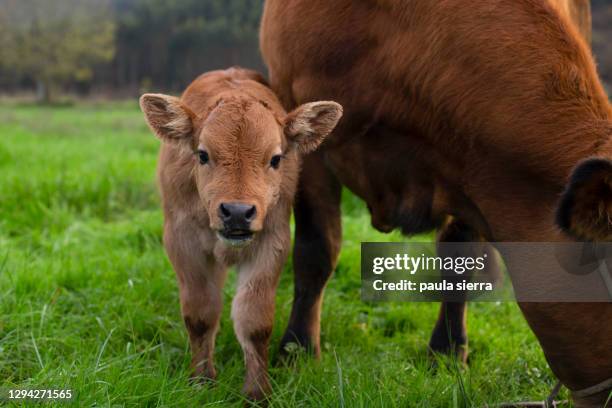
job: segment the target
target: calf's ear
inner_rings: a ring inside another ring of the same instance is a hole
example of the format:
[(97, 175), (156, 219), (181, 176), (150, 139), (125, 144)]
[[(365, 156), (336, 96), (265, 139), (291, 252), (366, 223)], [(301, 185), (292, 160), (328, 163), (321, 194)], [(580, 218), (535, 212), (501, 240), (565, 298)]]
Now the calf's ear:
[(284, 122), (284, 132), (286, 137), (290, 144), (294, 145), (301, 153), (308, 153), (313, 151), (322, 143), (324, 139), (335, 127), (342, 115), (342, 106), (336, 102), (328, 101), (318, 101), (304, 104), (298, 107), (287, 115)]
[(612, 241), (612, 160), (605, 158), (590, 158), (578, 164), (572, 174), (560, 201), (556, 216), (559, 227), (574, 238), (587, 241)]
[(145, 116), (147, 123), (154, 133), (163, 141), (171, 144), (188, 146), (192, 144), (193, 122), (192, 123), (193, 113), (183, 106), (179, 98), (161, 94), (143, 94), (140, 99), (140, 106)]

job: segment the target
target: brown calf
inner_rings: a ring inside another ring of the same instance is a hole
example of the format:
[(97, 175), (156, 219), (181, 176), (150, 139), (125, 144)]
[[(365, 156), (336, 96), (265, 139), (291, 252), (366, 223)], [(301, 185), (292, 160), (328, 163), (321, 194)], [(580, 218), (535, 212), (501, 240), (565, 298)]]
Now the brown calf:
[[(591, 240), (612, 240), (612, 186), (612, 109), (597, 75), (588, 44), (561, 8), (546, 0), (401, 1), (397, 0), (267, 0), (261, 30), (261, 47), (269, 69), (272, 86), (287, 107), (317, 99), (335, 99), (344, 105), (344, 118), (322, 149), (306, 157), (298, 191), (295, 252), (296, 296), (286, 337), (317, 346), (322, 289), (335, 263), (340, 244), (339, 204), (341, 184), (346, 184), (369, 203), (375, 226), (384, 230), (398, 227), (408, 234), (442, 226), (452, 240), (470, 240), (480, 237), (490, 241), (568, 241), (558, 224), (574, 237)], [(606, 384), (612, 370), (612, 304), (521, 303), (521, 309), (542, 346), (552, 370), (574, 393), (576, 405), (601, 407), (610, 389), (580, 393), (596, 384)], [(587, 159), (573, 175), (570, 186), (565, 187), (576, 164)], [(508, 263), (509, 272), (522, 266)], [(460, 334), (461, 322), (456, 322)]]
[(238, 270), (237, 292), (231, 308), (235, 332), (244, 352), (246, 367), (244, 394), (253, 399), (262, 399), (270, 388), (267, 371), (267, 350), (273, 322), (275, 289), (290, 246), (289, 218), (298, 176), (300, 154), (313, 151), (334, 127), (341, 115), (341, 106), (333, 102), (312, 102), (299, 107), (287, 115), (260, 75), (248, 70), (233, 68), (225, 71), (214, 71), (202, 75), (189, 86), (180, 98), (157, 94), (146, 94), (141, 97), (140, 104), (150, 128), (163, 142), (159, 158), (158, 175), (164, 211), (164, 246), (177, 275), (180, 293), (181, 307), (191, 346), (193, 375), (198, 377), (215, 378), (213, 351), (222, 305), (222, 290), (228, 266), (235, 263)]

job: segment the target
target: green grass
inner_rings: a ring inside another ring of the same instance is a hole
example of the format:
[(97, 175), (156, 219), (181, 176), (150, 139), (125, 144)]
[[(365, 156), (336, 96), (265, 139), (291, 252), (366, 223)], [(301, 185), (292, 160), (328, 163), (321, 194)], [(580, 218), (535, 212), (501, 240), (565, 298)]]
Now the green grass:
[[(244, 406), (240, 394), (243, 372), (242, 352), (233, 334), (228, 307), (224, 311), (216, 352), (219, 381), (213, 386), (193, 386), (188, 383), (189, 349), (181, 318), (175, 277), (161, 246), (162, 219), (155, 182), (158, 141), (149, 133), (135, 102), (58, 108), (9, 105), (0, 105), (0, 388), (71, 388), (76, 395), (73, 406)], [(327, 289), (322, 320), (322, 359), (318, 363), (304, 356), (291, 367), (271, 366), (274, 388), (270, 406), (413, 407), (462, 407), (494, 402), (543, 399), (555, 382), (537, 343), (514, 303), (482, 303), (470, 305), (469, 320), (471, 358), (469, 368), (460, 370), (448, 359), (442, 359), (435, 370), (431, 369), (425, 348), (438, 311), (438, 304), (365, 304), (360, 301), (359, 251), (361, 241), (401, 241), (399, 234), (381, 235), (370, 227), (369, 216), (362, 203), (346, 192), (343, 207), (344, 244), (339, 265)], [(275, 353), (290, 310), (292, 295), (291, 267), (286, 266), (279, 289), (272, 349)], [(233, 293), (234, 272), (225, 290), (227, 307)]]

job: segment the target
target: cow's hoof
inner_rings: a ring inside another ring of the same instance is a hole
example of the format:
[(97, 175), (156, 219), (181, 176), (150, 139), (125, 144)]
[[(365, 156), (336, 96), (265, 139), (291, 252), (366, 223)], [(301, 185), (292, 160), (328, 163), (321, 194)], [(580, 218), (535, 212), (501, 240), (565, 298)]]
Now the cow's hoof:
[(294, 340), (292, 341), (289, 340), (281, 342), (278, 353), (276, 361), (273, 363), (276, 365), (283, 365), (292, 364), (296, 361), (302, 358), (309, 357), (319, 358), (320, 354), (318, 350), (313, 349), (311, 346), (302, 344)]
[(463, 365), (468, 365), (468, 356), (469, 356), (467, 344), (454, 344), (450, 346), (436, 347), (430, 343), (428, 350), (429, 355), (431, 360), (435, 363), (437, 361), (436, 356), (441, 354), (453, 357), (460, 363)]
[(308, 353), (308, 348), (300, 343), (291, 341), (292, 342), (286, 342), (280, 345), (279, 354), (281, 356), (284, 358), (288, 358), (300, 356)]
[(311, 340), (306, 331), (301, 330), (297, 330), (287, 329), (280, 341), (280, 349), (281, 353), (285, 353), (289, 354), (293, 351), (300, 349), (307, 350), (313, 350), (314, 348), (313, 342)]

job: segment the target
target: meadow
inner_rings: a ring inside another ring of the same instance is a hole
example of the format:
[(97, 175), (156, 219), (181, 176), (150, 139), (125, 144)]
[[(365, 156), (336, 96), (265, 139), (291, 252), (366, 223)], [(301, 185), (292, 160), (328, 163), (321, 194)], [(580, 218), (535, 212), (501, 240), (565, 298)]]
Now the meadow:
[[(209, 407), (245, 406), (240, 393), (243, 375), (243, 359), (226, 306), (215, 351), (219, 378), (215, 384), (201, 386), (189, 384), (189, 354), (187, 337), (180, 314), (176, 280), (161, 244), (162, 218), (154, 175), (159, 143), (149, 131), (135, 101), (116, 103), (91, 103), (60, 107), (43, 107), (6, 103), (0, 104), (0, 390), (20, 388), (71, 388), (75, 396), (71, 402), (55, 402), (51, 406), (127, 406)], [(440, 357), (434, 366), (425, 349), (440, 305), (432, 303), (363, 303), (360, 298), (360, 241), (405, 241), (399, 234), (381, 235), (371, 227), (367, 208), (347, 191), (343, 201), (344, 242), (339, 265), (326, 291), (322, 324), (322, 357), (319, 362), (299, 354), (293, 364), (283, 365), (274, 358), (270, 369), (275, 391), (268, 404), (273, 407), (476, 407), (503, 401), (542, 400), (556, 382), (535, 339), (514, 303), (476, 303), (469, 305), (470, 367), (460, 367), (450, 358)], [(277, 312), (271, 348), (274, 357), (290, 311), (292, 296), (292, 270), (290, 261), (284, 270), (277, 297)], [(226, 305), (230, 305), (235, 277), (233, 270), (225, 290)], [(431, 235), (412, 239), (429, 240)]]

